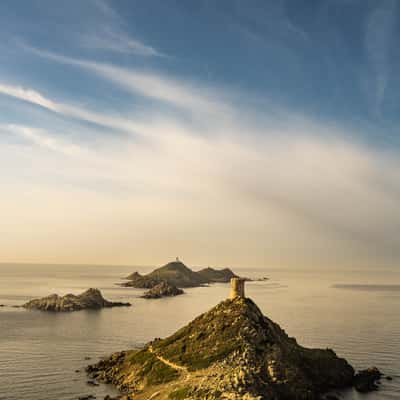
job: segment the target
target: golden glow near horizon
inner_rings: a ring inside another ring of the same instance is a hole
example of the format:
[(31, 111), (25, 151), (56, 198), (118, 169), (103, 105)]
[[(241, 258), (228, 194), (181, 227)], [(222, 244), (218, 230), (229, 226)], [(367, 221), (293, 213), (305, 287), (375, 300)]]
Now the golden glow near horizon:
[[(391, 264), (397, 260), (395, 231), (399, 221), (398, 204), (374, 180), (387, 163), (397, 166), (397, 160), (383, 159), (363, 148), (333, 140), (323, 140), (311, 135), (297, 136), (296, 140), (283, 137), (260, 139), (255, 132), (246, 142), (235, 136), (235, 116), (223, 130), (230, 136), (221, 133), (220, 126), (216, 135), (201, 137), (168, 121), (153, 128), (147, 142), (139, 144), (131, 139), (105, 141), (97, 149), (57, 142), (50, 132), (40, 134), (21, 148), (15, 145), (3, 146), (0, 150), (2, 174), (0, 261), (114, 264), (160, 264), (177, 254), (197, 264), (219, 264), (237, 266), (263, 266), (366, 265)], [(388, 182), (397, 180), (394, 167), (393, 177), (387, 174)], [(71, 152), (60, 151), (65, 148), (75, 150)], [(17, 132), (20, 128), (6, 127)]]

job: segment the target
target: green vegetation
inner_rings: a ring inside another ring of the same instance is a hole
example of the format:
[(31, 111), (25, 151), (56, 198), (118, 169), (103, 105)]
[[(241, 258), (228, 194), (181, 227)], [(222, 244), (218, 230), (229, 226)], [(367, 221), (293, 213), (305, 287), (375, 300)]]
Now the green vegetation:
[(112, 356), (87, 369), (94, 377), (118, 384), (119, 390), (143, 393), (142, 399), (149, 398), (156, 388), (161, 397), (173, 400), (184, 400), (189, 398), (199, 400), (218, 400), (222, 398), (246, 398), (255, 400), (258, 398), (315, 400), (320, 398), (320, 393), (353, 384), (354, 370), (344, 359), (338, 358), (332, 350), (308, 349), (298, 345), (295, 339), (290, 337), (275, 323), (263, 315), (254, 302), (246, 298), (236, 298), (224, 301), (200, 316), (168, 338), (155, 340), (142, 350), (116, 353)]
[[(239, 351), (243, 349), (244, 342), (240, 333), (243, 326), (249, 325), (246, 313), (243, 313), (243, 307), (246, 307), (245, 302), (250, 300), (237, 301), (233, 302), (228, 300), (197, 318), (188, 325), (178, 331), (173, 335), (166, 339), (154, 342), (152, 347), (156, 353), (177, 364), (187, 366), (190, 371), (206, 368), (215, 362), (225, 358), (234, 351)], [(230, 306), (226, 307), (228, 301)]]
[(134, 366), (136, 370), (136, 376), (141, 378), (146, 379), (147, 383), (151, 385), (166, 383), (176, 379), (179, 375), (177, 371), (160, 361), (152, 354), (146, 350), (141, 350), (132, 354), (127, 358), (130, 364)]

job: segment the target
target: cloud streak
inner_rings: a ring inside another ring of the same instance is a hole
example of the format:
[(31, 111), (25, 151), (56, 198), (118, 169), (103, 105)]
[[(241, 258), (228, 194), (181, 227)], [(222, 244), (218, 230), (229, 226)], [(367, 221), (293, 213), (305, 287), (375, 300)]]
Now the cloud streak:
[(161, 73), (147, 70), (131, 68), (129, 69), (114, 65), (72, 58), (46, 51), (41, 50), (25, 45), (25, 48), (37, 55), (59, 63), (70, 65), (89, 71), (96, 74), (100, 77), (114, 83), (121, 89), (130, 93), (163, 102), (177, 108), (186, 110), (193, 113), (214, 114), (218, 113), (222, 116), (231, 112), (227, 105), (229, 97), (225, 91), (221, 93), (209, 87), (193, 83), (172, 78)]
[(381, 109), (389, 79), (389, 52), (392, 42), (396, 21), (395, 16), (396, 14), (397, 4), (395, 0), (387, 0), (382, 2), (370, 12), (366, 22), (365, 35), (365, 46), (367, 55), (373, 74), (372, 82), (373, 102), (373, 111), (375, 116), (379, 117), (381, 113)]
[(20, 125), (8, 124), (6, 125), (0, 125), (0, 131), (3, 131), (3, 133), (7, 133), (17, 135), (38, 146), (68, 156), (82, 156), (84, 152), (80, 146), (75, 144), (70, 144), (63, 141), (58, 138), (54, 135), (50, 134), (42, 129), (24, 126)]
[(124, 54), (132, 54), (147, 57), (165, 57), (165, 55), (154, 48), (145, 44), (139, 40), (130, 37), (122, 33), (118, 33), (110, 29), (106, 29), (99, 32), (83, 35), (80, 41), (81, 45), (88, 48), (102, 50), (111, 51)]

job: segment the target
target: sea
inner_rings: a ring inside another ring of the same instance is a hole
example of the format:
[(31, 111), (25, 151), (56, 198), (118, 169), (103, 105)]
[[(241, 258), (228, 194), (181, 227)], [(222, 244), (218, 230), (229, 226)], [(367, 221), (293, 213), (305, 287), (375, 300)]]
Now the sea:
[[(131, 271), (150, 272), (151, 267), (111, 266), (0, 264), (0, 327), (0, 400), (74, 400), (84, 395), (94, 394), (100, 400), (106, 395), (117, 395), (116, 389), (109, 385), (89, 386), (84, 367), (115, 351), (137, 348), (156, 337), (166, 337), (199, 315), (229, 296), (229, 284), (213, 284), (207, 287), (186, 289), (186, 295), (155, 300), (141, 299), (142, 290), (118, 286)], [(331, 269), (289, 270), (275, 268), (255, 269), (234, 269), (240, 275), (256, 278), (268, 277), (268, 281), (246, 282), (246, 295), (256, 302), (265, 315), (281, 325), (290, 336), (296, 337), (299, 343), (307, 347), (333, 348), (338, 355), (344, 357), (357, 369), (376, 366), (393, 380), (382, 379), (379, 391), (364, 395), (351, 390), (336, 393), (343, 400), (400, 400), (400, 270), (367, 269), (331, 271)], [(53, 294), (79, 293), (91, 287), (99, 288), (107, 300), (132, 302), (132, 307), (62, 313), (49, 313), (13, 307), (32, 299)]]

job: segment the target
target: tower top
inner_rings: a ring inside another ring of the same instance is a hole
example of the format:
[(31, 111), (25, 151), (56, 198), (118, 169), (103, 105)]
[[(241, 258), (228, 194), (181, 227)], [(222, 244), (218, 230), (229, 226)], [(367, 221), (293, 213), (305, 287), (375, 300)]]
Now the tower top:
[(244, 298), (245, 296), (245, 280), (244, 278), (234, 277), (235, 278), (231, 278), (231, 286), (230, 299), (234, 299), (238, 297)]

